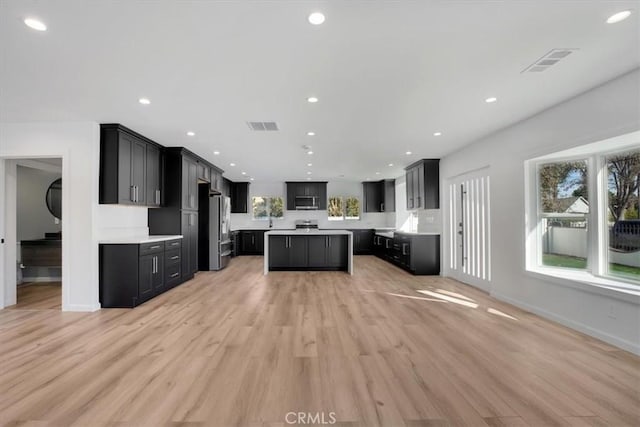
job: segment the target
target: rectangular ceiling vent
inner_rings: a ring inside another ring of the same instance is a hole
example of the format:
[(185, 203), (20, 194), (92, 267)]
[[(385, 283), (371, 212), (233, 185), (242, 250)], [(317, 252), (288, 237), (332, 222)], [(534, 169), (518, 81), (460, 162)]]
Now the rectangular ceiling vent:
[(252, 131), (277, 131), (278, 129), (277, 123), (272, 121), (268, 122), (261, 122), (249, 121), (247, 123), (249, 127)]
[(576, 48), (556, 48), (548, 52), (526, 68), (520, 73), (529, 72), (542, 72), (546, 70), (568, 56), (573, 52), (579, 50)]

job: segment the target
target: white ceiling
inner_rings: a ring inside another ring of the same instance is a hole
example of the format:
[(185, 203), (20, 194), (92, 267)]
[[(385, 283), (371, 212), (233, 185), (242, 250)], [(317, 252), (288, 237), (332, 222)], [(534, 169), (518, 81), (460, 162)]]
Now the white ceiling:
[[(424, 157), (441, 157), (477, 139), (640, 66), (639, 1), (404, 1), (400, 2), (344, 1), (51, 1), (0, 0), (0, 121), (88, 120), (121, 123), (167, 146), (186, 146), (224, 169), (231, 179), (244, 179), (241, 170), (258, 180), (304, 180), (311, 169), (313, 179), (372, 179), (400, 176), (407, 164)], [(543, 73), (520, 72), (554, 47), (580, 49)], [(277, 121), (280, 132), (251, 132), (245, 121)], [(41, 33), (24, 26), (22, 20), (33, 15), (47, 23), (48, 31)], [(630, 18), (613, 26), (605, 23), (607, 17), (623, 9), (635, 9)], [(325, 25), (311, 26), (306, 15), (318, 9), (326, 15)], [(315, 154), (309, 157), (300, 146), (310, 143)], [(136, 100), (147, 96), (152, 103), (145, 107)], [(483, 102), (489, 96), (499, 97), (494, 105)], [(305, 102), (313, 94), (321, 100), (315, 104)], [(189, 129), (197, 133), (195, 137), (185, 136)], [(317, 136), (305, 136), (311, 129)]]

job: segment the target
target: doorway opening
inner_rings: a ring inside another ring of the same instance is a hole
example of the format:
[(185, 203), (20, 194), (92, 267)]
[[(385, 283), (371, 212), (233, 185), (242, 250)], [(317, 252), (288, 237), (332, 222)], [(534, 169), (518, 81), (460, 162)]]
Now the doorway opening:
[(62, 304), (62, 214), (62, 158), (25, 158), (6, 161), (5, 179), (7, 179), (6, 209), (7, 215), (5, 227), (13, 229), (6, 234), (15, 236), (15, 263), (10, 263), (11, 256), (5, 258), (9, 263), (5, 264), (5, 268), (15, 268), (15, 283), (5, 283), (5, 302), (8, 309), (21, 310), (42, 310), (46, 309), (61, 310)]

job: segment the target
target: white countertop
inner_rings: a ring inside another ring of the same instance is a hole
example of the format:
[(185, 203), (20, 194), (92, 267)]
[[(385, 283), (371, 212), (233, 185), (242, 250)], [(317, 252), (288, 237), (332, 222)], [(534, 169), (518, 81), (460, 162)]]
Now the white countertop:
[(143, 236), (136, 236), (124, 237), (109, 239), (102, 239), (98, 242), (101, 244), (140, 244), (157, 242), (177, 239), (181, 239), (184, 237), (181, 235), (145, 235)]
[(352, 235), (352, 232), (345, 230), (325, 230), (321, 229), (315, 230), (275, 230), (266, 231), (265, 235)]
[(394, 236), (394, 231), (390, 231), (384, 232), (386, 231), (379, 231), (381, 232), (376, 231), (375, 234), (376, 235), (385, 237), (389, 238), (393, 238)]
[(442, 233), (438, 232), (412, 232), (400, 231), (396, 231), (396, 233), (412, 235), (439, 235)]

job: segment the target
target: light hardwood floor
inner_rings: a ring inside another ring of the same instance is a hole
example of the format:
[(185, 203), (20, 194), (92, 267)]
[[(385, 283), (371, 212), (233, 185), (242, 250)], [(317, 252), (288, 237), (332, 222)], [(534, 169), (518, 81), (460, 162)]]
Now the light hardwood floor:
[(17, 303), (8, 309), (29, 310), (44, 310), (46, 309), (61, 310), (61, 282), (48, 282), (46, 283), (32, 283), (21, 285), (17, 287)]
[(109, 309), (94, 313), (67, 313), (51, 310), (0, 310), (0, 423), (7, 425), (139, 425), (286, 426), (287, 412), (325, 413), (325, 422), (333, 411), (341, 426), (443, 426), (640, 425), (640, 358), (599, 341), (503, 303), (471, 287), (447, 279), (411, 276), (375, 257), (355, 257), (355, 276), (334, 272), (280, 272), (262, 276), (262, 257), (239, 257), (221, 272), (198, 274), (195, 279), (135, 309)]

